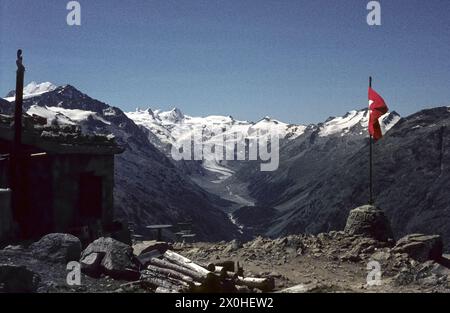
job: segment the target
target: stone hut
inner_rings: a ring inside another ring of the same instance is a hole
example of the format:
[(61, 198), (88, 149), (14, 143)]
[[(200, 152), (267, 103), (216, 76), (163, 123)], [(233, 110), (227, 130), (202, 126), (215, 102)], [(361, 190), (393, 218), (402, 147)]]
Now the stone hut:
[[(123, 151), (115, 142), (113, 136), (95, 135), (91, 136), (83, 134), (78, 126), (72, 125), (66, 126), (48, 125), (46, 119), (40, 117), (24, 115), (20, 154), (17, 158), (12, 143), (14, 136), (13, 117), (0, 115), (0, 243), (5, 243), (15, 239), (33, 239), (52, 232), (72, 233), (81, 237), (92, 235), (93, 231), (101, 231), (113, 225), (114, 156)], [(17, 166), (10, 166), (14, 162)]]

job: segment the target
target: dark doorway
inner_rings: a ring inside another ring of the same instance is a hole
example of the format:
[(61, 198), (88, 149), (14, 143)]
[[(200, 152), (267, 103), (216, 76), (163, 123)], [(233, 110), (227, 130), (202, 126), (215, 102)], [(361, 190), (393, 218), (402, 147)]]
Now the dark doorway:
[(86, 218), (91, 219), (100, 219), (102, 216), (102, 177), (98, 176), (88, 173), (81, 175), (80, 182), (80, 214), (82, 219)]

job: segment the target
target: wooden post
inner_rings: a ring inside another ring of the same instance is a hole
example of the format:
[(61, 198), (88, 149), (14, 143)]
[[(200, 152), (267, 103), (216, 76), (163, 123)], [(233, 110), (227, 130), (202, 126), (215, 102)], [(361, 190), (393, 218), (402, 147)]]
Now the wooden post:
[(14, 136), (11, 154), (10, 175), (12, 194), (12, 206), (14, 219), (21, 224), (22, 224), (24, 216), (26, 199), (25, 200), (24, 191), (25, 185), (23, 181), (24, 179), (22, 174), (23, 170), (22, 167), (23, 163), (22, 146), (22, 126), (23, 104), (23, 89), (25, 68), (22, 63), (22, 50), (17, 50), (17, 58), (16, 63), (17, 67), (16, 78), (15, 103), (14, 122)]
[(17, 52), (17, 58), (16, 62), (17, 66), (16, 79), (15, 104), (14, 127), (14, 152), (19, 154), (21, 149), (22, 131), (23, 97), (24, 76), (25, 68), (22, 63), (22, 50), (19, 49)]

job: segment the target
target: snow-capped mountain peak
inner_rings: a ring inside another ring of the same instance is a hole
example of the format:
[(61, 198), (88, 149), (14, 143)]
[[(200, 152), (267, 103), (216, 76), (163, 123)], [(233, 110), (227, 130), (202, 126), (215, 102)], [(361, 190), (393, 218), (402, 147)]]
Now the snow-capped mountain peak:
[(144, 109), (140, 109), (142, 108), (137, 107), (135, 111), (136, 114), (148, 115), (152, 117), (153, 119), (155, 116), (155, 115), (152, 109), (150, 108)]
[(286, 124), (284, 123), (283, 123), (275, 119), (268, 116), (266, 116), (264, 117), (255, 124), (262, 123), (268, 123), (279, 124), (279, 123)]
[(164, 120), (175, 123), (178, 122), (182, 121), (184, 118), (185, 117), (181, 111), (181, 110), (175, 107), (171, 110), (166, 112), (162, 112), (158, 114), (159, 118), (162, 120)]
[[(369, 110), (367, 108), (359, 110), (352, 110), (348, 112), (344, 115), (339, 117), (335, 117), (327, 119), (324, 123), (320, 124), (320, 128), (319, 135), (323, 137), (336, 134), (340, 134), (342, 135), (349, 132), (356, 127), (356, 131), (360, 133), (363, 131), (367, 131), (367, 127), (369, 119)], [(393, 111), (385, 114), (379, 119), (383, 134), (391, 128), (401, 119), (397, 112)]]
[[(50, 82), (37, 83), (34, 81), (32, 81), (24, 87), (23, 91), (23, 95), (24, 99), (30, 98), (39, 95), (55, 90), (58, 87)], [(10, 101), (10, 102), (15, 101), (15, 92), (14, 90), (10, 92), (6, 96), (5, 100)]]
[(24, 87), (24, 95), (33, 95), (40, 94), (54, 90), (58, 87), (50, 82), (37, 83), (33, 81)]

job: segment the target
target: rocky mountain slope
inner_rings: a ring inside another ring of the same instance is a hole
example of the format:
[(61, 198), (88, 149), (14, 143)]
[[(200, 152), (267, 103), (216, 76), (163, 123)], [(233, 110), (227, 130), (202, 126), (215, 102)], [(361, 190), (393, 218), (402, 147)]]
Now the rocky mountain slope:
[[(193, 220), (193, 230), (197, 235), (199, 239), (208, 240), (229, 239), (235, 237), (236, 228), (222, 211), (221, 206), (227, 202), (203, 190), (194, 183), (169, 159), (149, 142), (148, 135), (119, 109), (92, 98), (69, 85), (57, 87), (49, 83), (39, 84), (32, 83), (24, 88), (24, 108), (27, 113), (47, 117), (48, 123), (69, 124), (76, 124), (81, 126), (83, 132), (92, 133), (113, 134), (116, 138), (117, 142), (126, 149), (124, 153), (116, 156), (115, 181), (115, 201), (118, 216), (126, 219), (135, 224), (138, 232), (143, 232), (145, 225), (160, 223), (176, 223), (189, 219)], [(1, 113), (12, 113), (12, 104), (3, 103), (1, 107)], [(7, 99), (13, 100), (14, 93), (10, 93)]]
[[(178, 219), (181, 203), (194, 203), (178, 193), (179, 188), (193, 189), (201, 200), (200, 207), (207, 203), (217, 208), (213, 212), (215, 222), (223, 221), (222, 209), (231, 216), (223, 224), (227, 230), (237, 230), (248, 235), (260, 234), (275, 237), (288, 234), (324, 232), (342, 228), (349, 210), (368, 202), (368, 137), (367, 133), (368, 109), (354, 110), (340, 117), (332, 117), (322, 123), (305, 126), (286, 124), (267, 117), (256, 123), (237, 120), (230, 116), (193, 117), (183, 114), (178, 108), (167, 112), (149, 109), (126, 113), (89, 98), (70, 87), (57, 87), (48, 84), (42, 87), (35, 85), (28, 89), (37, 96), (25, 95), (30, 114), (47, 115), (54, 122), (81, 124), (86, 132), (113, 132), (130, 150), (118, 157), (117, 190), (118, 203), (126, 204), (120, 211), (136, 220), (157, 221)], [(374, 145), (374, 188), (376, 204), (385, 210), (392, 224), (394, 235), (398, 237), (406, 233), (431, 231), (442, 235), (446, 242), (450, 242), (450, 229), (448, 225), (450, 201), (446, 191), (449, 187), (449, 107), (441, 107), (422, 111), (402, 119), (395, 111), (381, 117), (381, 125), (385, 136)], [(226, 134), (237, 132), (248, 138), (261, 129), (281, 136), (279, 169), (272, 172), (260, 172), (260, 162), (226, 161), (222, 162), (198, 161), (173, 162), (170, 157), (170, 146), (181, 139), (200, 134), (205, 143), (217, 143), (217, 133), (223, 130)], [(143, 171), (136, 165), (148, 162), (155, 171)], [(129, 174), (133, 172), (139, 182), (149, 181), (153, 184), (130, 183)], [(150, 214), (142, 208), (148, 207), (148, 203), (155, 207)], [(169, 180), (160, 186), (159, 182), (166, 174)], [(161, 205), (164, 201), (170, 201), (168, 206)], [(259, 213), (257, 220), (250, 218)], [(242, 211), (231, 212), (242, 207)]]
[[(368, 202), (368, 141), (364, 123), (352, 125), (346, 132), (330, 132), (333, 119), (323, 124), (309, 127), (301, 136), (283, 146), (280, 152), (280, 168), (274, 173), (260, 173), (256, 167), (248, 166), (237, 173), (235, 179), (250, 180), (249, 189), (257, 204), (274, 207), (279, 211), (278, 216), (260, 225), (265, 235), (276, 236), (293, 233), (318, 233), (342, 228), (349, 209)], [(421, 111), (399, 120), (385, 136), (374, 145), (374, 183), (375, 203), (386, 211), (396, 237), (412, 232), (437, 233), (443, 236), (447, 243), (450, 238), (449, 216), (450, 200), (448, 193), (450, 182), (450, 138), (449, 134), (450, 116), (450, 107), (440, 107)], [(391, 120), (399, 119), (395, 114), (385, 117)]]
[[(231, 142), (237, 146), (236, 153), (245, 152), (240, 144), (244, 143), (248, 140), (267, 139), (268, 134), (279, 137), (280, 141), (280, 146), (284, 146), (300, 137), (306, 132), (318, 129), (319, 137), (327, 138), (352, 135), (356, 138), (361, 139), (366, 136), (365, 129), (367, 121), (367, 110), (352, 111), (341, 117), (331, 118), (322, 124), (309, 126), (288, 124), (281, 122), (269, 117), (265, 117), (256, 123), (237, 120), (230, 116), (218, 116), (194, 117), (183, 114), (178, 108), (166, 112), (158, 110), (138, 110), (126, 114), (148, 132), (150, 140), (162, 151), (170, 157), (170, 147), (188, 138), (200, 138), (205, 145), (214, 145), (222, 149), (224, 144), (221, 140), (225, 134), (226, 141), (230, 142), (230, 137), (235, 139)], [(250, 178), (253, 174), (249, 170), (261, 165), (261, 160), (249, 161), (247, 156), (247, 161), (227, 160), (220, 161), (204, 159), (200, 161), (182, 161), (177, 164), (183, 164), (183, 169), (187, 168), (190, 170), (184, 172), (191, 177), (200, 185), (208, 191), (233, 202), (228, 211), (232, 211), (241, 206), (254, 205), (255, 199), (248, 192), (247, 185), (252, 182)], [(381, 122), (384, 133), (398, 121), (399, 117), (395, 112), (384, 115)], [(268, 219), (272, 216), (261, 214)], [(243, 175), (233, 175), (237, 172)], [(264, 202), (259, 204), (265, 206)]]

